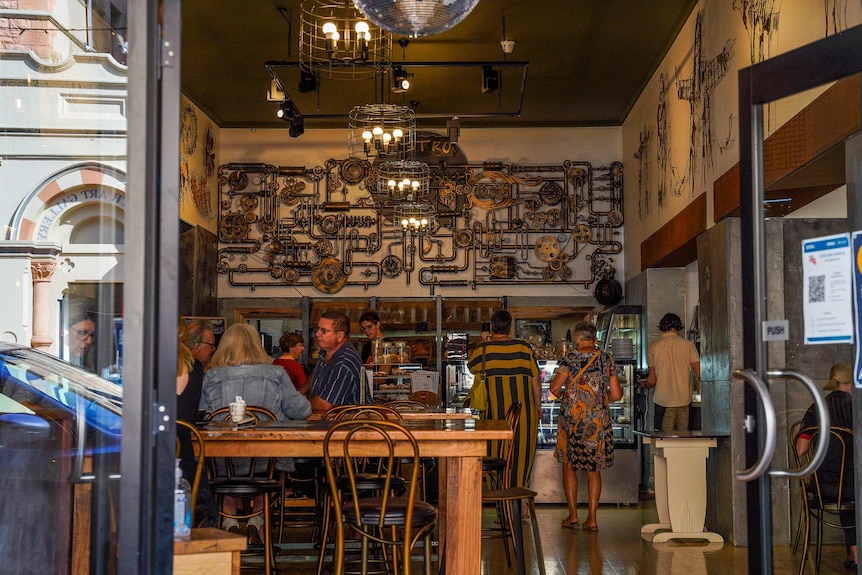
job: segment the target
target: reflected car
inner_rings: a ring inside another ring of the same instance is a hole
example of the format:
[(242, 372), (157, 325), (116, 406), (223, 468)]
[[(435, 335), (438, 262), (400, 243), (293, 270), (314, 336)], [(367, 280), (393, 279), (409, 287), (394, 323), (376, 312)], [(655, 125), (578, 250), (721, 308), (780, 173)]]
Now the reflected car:
[[(91, 551), (90, 524), (95, 507), (105, 504), (115, 509), (119, 472), (122, 424), (122, 387), (41, 351), (0, 342), (0, 484), (3, 494), (0, 512), (0, 573), (88, 573), (88, 558)], [(109, 556), (116, 547), (115, 532), (113, 528), (104, 545)]]

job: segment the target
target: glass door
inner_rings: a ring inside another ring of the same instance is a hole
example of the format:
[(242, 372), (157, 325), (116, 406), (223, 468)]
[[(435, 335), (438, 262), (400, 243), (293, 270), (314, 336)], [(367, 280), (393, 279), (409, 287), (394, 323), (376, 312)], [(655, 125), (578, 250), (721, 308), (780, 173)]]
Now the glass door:
[(8, 4), (0, 24), (4, 39), (0, 53), (3, 183), (4, 230), (0, 244), (0, 304), (5, 320), (0, 348), (0, 477), (5, 495), (0, 511), (0, 539), (3, 552), (2, 573), (170, 573), (172, 568), (172, 506), (175, 433), (173, 422), (176, 395), (178, 195), (179, 175), (179, 1), (172, 0), (70, 1)]
[[(856, 345), (824, 324), (811, 323), (811, 314), (825, 293), (853, 299), (849, 285), (842, 287), (806, 277), (805, 265), (811, 254), (802, 253), (806, 241), (862, 229), (862, 197), (857, 179), (862, 159), (858, 134), (845, 133), (856, 117), (852, 104), (845, 123), (836, 102), (841, 101), (840, 91), (858, 92), (862, 65), (862, 29), (855, 28), (740, 71), (740, 148), (743, 352), (744, 369), (735, 376), (746, 381), (743, 420), (746, 470), (736, 476), (746, 484), (749, 572), (773, 573), (772, 545), (788, 545), (797, 528), (796, 522), (803, 497), (799, 480), (785, 471), (795, 447), (788, 431), (814, 401), (794, 380), (811, 380), (808, 391), (818, 396), (833, 363), (853, 360)], [(847, 181), (847, 219), (821, 220), (793, 220), (781, 217), (811, 199), (804, 196), (836, 188)], [(779, 139), (785, 148), (803, 150), (800, 170), (784, 172), (773, 156)], [(812, 142), (822, 146), (825, 134), (839, 135), (833, 145), (810, 157), (805, 157)], [(806, 115), (781, 119), (782, 109), (802, 109), (802, 98), (812, 102)], [(791, 481), (787, 497), (775, 497), (775, 482)], [(817, 99), (826, 85), (829, 105), (819, 109)], [(853, 395), (854, 420), (860, 415), (859, 393)], [(860, 439), (854, 439), (858, 458)], [(825, 111), (818, 121), (817, 109)]]

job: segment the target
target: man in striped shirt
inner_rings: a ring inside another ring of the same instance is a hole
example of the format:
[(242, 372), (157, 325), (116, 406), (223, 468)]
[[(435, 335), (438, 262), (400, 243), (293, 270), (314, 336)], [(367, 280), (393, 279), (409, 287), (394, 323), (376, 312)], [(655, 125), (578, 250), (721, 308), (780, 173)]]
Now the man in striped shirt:
[[(350, 321), (342, 312), (329, 311), (322, 314), (319, 320), (315, 336), (320, 351), (316, 365), (310, 377), (310, 399), (313, 412), (324, 412), (335, 406), (360, 403), (360, 380), (361, 360), (350, 340)], [(371, 397), (367, 389), (365, 397)]]

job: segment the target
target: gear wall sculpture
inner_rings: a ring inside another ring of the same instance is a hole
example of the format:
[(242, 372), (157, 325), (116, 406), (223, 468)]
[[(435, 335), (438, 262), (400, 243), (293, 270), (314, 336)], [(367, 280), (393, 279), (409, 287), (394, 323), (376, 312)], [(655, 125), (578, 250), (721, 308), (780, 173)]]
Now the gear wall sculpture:
[(596, 168), (585, 162), (566, 161), (561, 165), (520, 165), (497, 163), (455, 165), (442, 163), (432, 168), (431, 202), (437, 212), (429, 228), (417, 231), (392, 217), (398, 203), (377, 187), (377, 165), (350, 157), (310, 168), (247, 163), (222, 165), (219, 169), (219, 273), (228, 275), (229, 284), (253, 289), (278, 286), (312, 286), (326, 295), (337, 293), (347, 285), (369, 287), (385, 282), (410, 282), (415, 277), (433, 293), (437, 286), (467, 286), (517, 284), (565, 284), (587, 287), (613, 271), (613, 256), (623, 251), (619, 230), (623, 223), (623, 176), (621, 163)]

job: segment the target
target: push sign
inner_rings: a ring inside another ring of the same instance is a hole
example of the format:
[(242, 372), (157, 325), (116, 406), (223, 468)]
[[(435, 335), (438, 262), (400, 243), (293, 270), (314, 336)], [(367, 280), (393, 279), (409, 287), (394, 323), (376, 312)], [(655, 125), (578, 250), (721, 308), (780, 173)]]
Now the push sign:
[(762, 337), (763, 341), (785, 341), (789, 340), (789, 320), (774, 320), (772, 321), (766, 321), (762, 323)]

